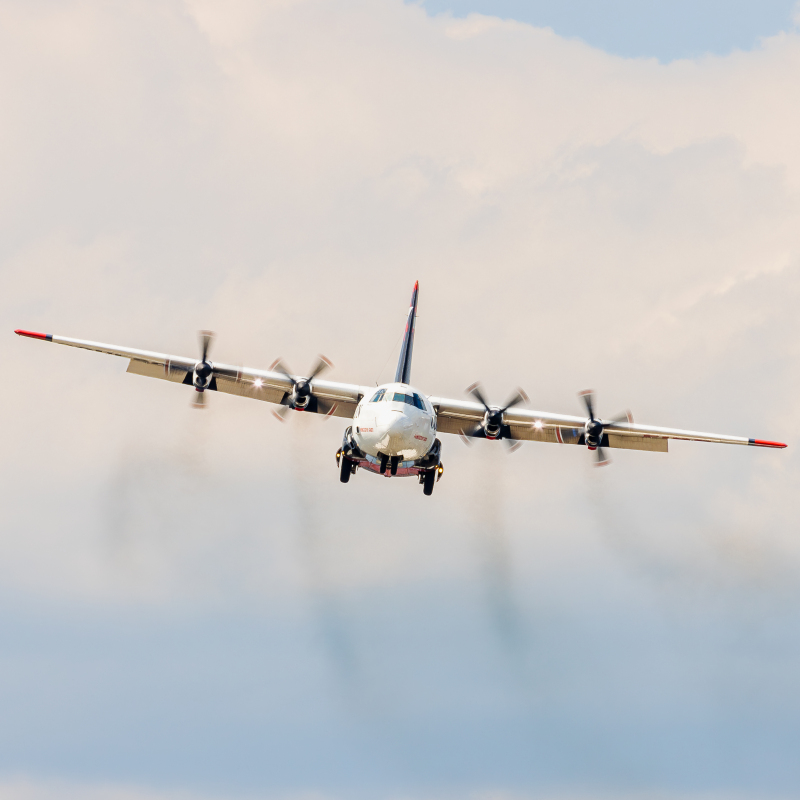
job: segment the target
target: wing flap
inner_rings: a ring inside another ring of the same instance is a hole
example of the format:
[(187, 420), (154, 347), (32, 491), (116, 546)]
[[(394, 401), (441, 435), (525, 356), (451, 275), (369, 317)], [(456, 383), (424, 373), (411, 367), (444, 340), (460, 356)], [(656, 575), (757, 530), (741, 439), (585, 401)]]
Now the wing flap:
[(668, 439), (659, 437), (649, 436), (619, 435), (607, 433), (608, 447), (615, 448), (637, 450), (655, 452), (668, 452)]
[(256, 386), (253, 381), (247, 381), (220, 375), (216, 375), (216, 390), (228, 394), (254, 399), (276, 404), (280, 404), (286, 393), (283, 389), (273, 387), (268, 385)]
[(510, 438), (523, 441), (534, 441), (554, 443), (558, 443), (557, 432), (555, 428), (537, 428), (530, 425), (525, 426), (517, 425), (509, 425), (509, 429), (511, 434)]
[(461, 434), (464, 429), (469, 427), (475, 422), (467, 419), (452, 417), (440, 414), (437, 418), (437, 432), (442, 433)]
[(131, 359), (126, 371), (129, 373), (181, 383), (184, 381), (186, 376), (189, 372), (185, 367), (170, 365), (169, 362), (162, 364)]

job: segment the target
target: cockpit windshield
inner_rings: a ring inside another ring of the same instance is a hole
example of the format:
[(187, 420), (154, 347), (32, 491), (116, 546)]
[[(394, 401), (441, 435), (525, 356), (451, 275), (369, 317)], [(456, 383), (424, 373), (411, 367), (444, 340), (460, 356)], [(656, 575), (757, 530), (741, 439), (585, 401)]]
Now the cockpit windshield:
[(388, 392), (384, 389), (379, 389), (371, 399), (370, 402), (379, 402), (383, 401), (390, 402), (403, 402), (425, 411), (425, 406), (420, 396), (416, 393)]
[(419, 395), (415, 393), (388, 392), (384, 389), (379, 389), (371, 399), (370, 402), (379, 402), (383, 401), (390, 402), (403, 402), (424, 411), (425, 407), (424, 403)]

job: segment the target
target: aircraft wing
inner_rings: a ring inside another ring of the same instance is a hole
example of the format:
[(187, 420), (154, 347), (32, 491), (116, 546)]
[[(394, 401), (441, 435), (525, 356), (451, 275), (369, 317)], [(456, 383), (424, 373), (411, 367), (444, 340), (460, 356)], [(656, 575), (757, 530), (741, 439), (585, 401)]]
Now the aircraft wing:
[[(630, 422), (603, 422), (604, 429), (602, 446), (606, 447), (664, 452), (668, 452), (668, 440), (674, 439), (778, 448), (785, 448), (786, 444), (772, 441), (637, 424)], [(565, 444), (585, 444), (584, 433), (585, 417), (558, 414), (515, 407), (505, 412), (504, 420), (509, 429), (507, 438)], [(437, 413), (437, 432), (460, 434), (482, 420), (485, 412), (484, 407), (476, 402), (429, 397)]]
[[(16, 330), (17, 335), (121, 357), (129, 359), (127, 372), (193, 386), (193, 373), (199, 359), (172, 355), (23, 330)], [(292, 389), (291, 381), (284, 373), (212, 362), (213, 372), (208, 389), (279, 404)], [(333, 402), (329, 415), (347, 418), (351, 418), (361, 397), (370, 392), (372, 388), (315, 379), (313, 383), (314, 395)]]
[[(197, 359), (105, 344), (49, 334), (17, 330), (18, 335), (121, 357), (129, 359), (127, 372), (192, 386)], [(614, 422), (602, 420), (604, 429), (602, 446), (606, 447), (667, 452), (669, 439), (677, 439), (778, 448), (787, 447), (780, 442), (636, 424), (632, 422)], [(504, 421), (508, 428), (506, 438), (566, 444), (584, 444), (585, 417), (556, 414), (516, 407), (505, 412)], [(282, 372), (235, 366), (212, 362), (213, 374), (207, 390), (224, 392), (280, 405), (292, 388), (291, 380)], [(460, 434), (484, 418), (485, 408), (477, 402), (430, 397), (437, 414), (437, 432)], [(374, 389), (370, 387), (313, 379), (314, 394), (333, 403), (328, 415), (352, 419), (358, 401)]]

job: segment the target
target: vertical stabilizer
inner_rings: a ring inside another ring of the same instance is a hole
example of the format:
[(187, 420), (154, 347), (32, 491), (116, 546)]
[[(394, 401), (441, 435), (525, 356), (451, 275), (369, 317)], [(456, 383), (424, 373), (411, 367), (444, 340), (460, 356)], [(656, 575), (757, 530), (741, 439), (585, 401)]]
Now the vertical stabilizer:
[(395, 378), (395, 382), (400, 383), (409, 384), (416, 316), (417, 311), (418, 291), (419, 286), (417, 280), (413, 290), (406, 328), (401, 349), (397, 370)]

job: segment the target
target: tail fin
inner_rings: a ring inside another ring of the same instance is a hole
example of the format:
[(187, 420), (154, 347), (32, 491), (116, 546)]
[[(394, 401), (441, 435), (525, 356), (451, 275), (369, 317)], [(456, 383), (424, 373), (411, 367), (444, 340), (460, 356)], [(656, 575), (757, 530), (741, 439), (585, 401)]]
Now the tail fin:
[(419, 285), (417, 280), (413, 290), (406, 328), (401, 349), (395, 380), (396, 383), (402, 383), (406, 384), (410, 383), (410, 373), (415, 327)]

